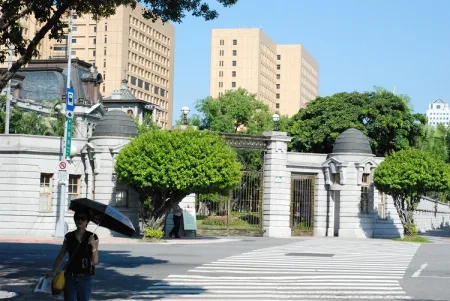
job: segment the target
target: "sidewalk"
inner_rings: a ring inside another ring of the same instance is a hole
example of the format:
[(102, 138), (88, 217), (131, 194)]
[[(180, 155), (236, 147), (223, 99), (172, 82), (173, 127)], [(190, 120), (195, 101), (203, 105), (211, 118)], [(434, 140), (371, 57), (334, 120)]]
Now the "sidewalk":
[[(104, 238), (100, 237), (100, 243), (103, 244), (194, 244), (217, 243), (221, 243), (225, 242), (238, 241), (242, 238), (216, 237), (199, 237), (191, 238), (169, 239), (162, 239), (158, 241), (146, 241), (141, 238), (108, 237)], [(39, 244), (52, 244), (61, 245), (63, 241), (62, 239), (57, 239), (45, 237), (20, 237), (20, 238), (9, 236), (0, 236), (0, 243), (16, 243)]]

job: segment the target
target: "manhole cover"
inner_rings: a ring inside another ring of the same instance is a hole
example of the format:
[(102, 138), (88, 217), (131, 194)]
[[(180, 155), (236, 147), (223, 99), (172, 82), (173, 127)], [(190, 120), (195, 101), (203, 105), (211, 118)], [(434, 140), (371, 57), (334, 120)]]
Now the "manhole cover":
[(287, 253), (286, 256), (296, 256), (313, 257), (332, 257), (335, 255), (333, 254), (315, 253)]
[(18, 293), (14, 292), (12, 292), (0, 290), (0, 299), (8, 299), (13, 298), (18, 296)]

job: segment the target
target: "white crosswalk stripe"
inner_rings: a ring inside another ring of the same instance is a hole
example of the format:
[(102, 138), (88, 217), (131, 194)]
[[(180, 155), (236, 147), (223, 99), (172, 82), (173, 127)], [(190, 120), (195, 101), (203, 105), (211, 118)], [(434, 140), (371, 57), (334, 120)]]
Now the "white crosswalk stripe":
[(281, 246), (261, 249), (226, 258), (191, 269), (184, 275), (170, 275), (163, 281), (157, 283), (131, 299), (144, 300), (244, 300), (316, 300), (320, 301), (331, 300), (410, 300), (399, 284), (419, 245), (383, 240), (312, 239)]

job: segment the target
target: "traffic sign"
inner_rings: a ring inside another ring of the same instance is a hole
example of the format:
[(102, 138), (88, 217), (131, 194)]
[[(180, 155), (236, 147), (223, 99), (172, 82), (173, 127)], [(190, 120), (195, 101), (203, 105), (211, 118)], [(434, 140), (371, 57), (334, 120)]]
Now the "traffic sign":
[(65, 171), (67, 168), (67, 162), (65, 161), (60, 161), (58, 165), (59, 170), (61, 171)]
[(66, 170), (60, 170), (58, 173), (58, 180), (61, 182), (67, 182), (68, 180), (68, 175)]
[(74, 111), (75, 101), (75, 93), (73, 89), (71, 88), (67, 88), (66, 93), (66, 111)]
[(68, 117), (67, 121), (66, 142), (65, 155), (66, 158), (70, 158), (71, 147), (72, 133), (72, 129), (73, 119), (69, 118)]

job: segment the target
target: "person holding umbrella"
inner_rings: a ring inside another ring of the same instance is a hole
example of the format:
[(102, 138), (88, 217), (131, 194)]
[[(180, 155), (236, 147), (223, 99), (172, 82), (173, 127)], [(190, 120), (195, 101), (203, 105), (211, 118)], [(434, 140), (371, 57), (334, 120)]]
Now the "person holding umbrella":
[(98, 251), (99, 241), (97, 235), (85, 229), (90, 221), (90, 215), (88, 210), (80, 209), (74, 212), (74, 219), (77, 229), (66, 234), (64, 240), (63, 244), (50, 273), (46, 274), (46, 277), (51, 277), (56, 271), (65, 257), (67, 251), (69, 254), (69, 259), (65, 267), (65, 272), (64, 301), (89, 301), (92, 289), (92, 278), (95, 274), (95, 264), (97, 264), (99, 259)]

